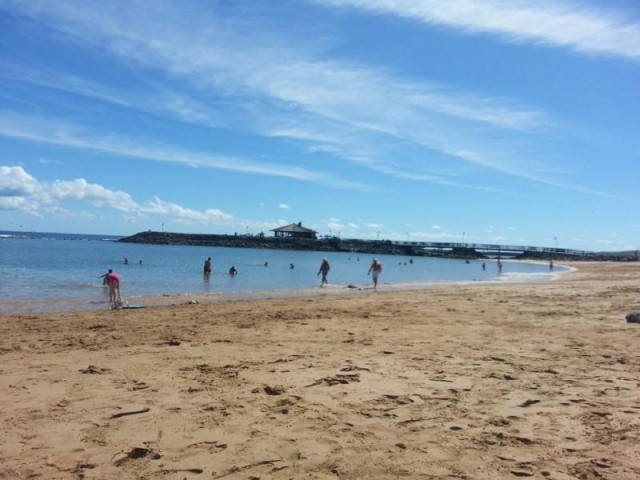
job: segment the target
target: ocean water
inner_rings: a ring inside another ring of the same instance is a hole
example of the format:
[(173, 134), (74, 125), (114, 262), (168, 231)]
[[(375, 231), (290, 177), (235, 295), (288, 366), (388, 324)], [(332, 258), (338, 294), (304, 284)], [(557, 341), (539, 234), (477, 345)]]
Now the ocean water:
[[(211, 247), (148, 245), (115, 242), (118, 237), (90, 235), (0, 232), (0, 267), (3, 275), (0, 284), (0, 313), (15, 313), (108, 308), (106, 288), (102, 284), (102, 276), (110, 268), (121, 275), (121, 291), (123, 298), (134, 304), (138, 298), (154, 296), (229, 294), (238, 298), (244, 294), (247, 298), (259, 292), (295, 292), (307, 289), (320, 289), (320, 278), (317, 274), (322, 258), (326, 257), (331, 263), (328, 288), (345, 289), (350, 286), (363, 288), (372, 286), (367, 271), (374, 255), (365, 254)], [(378, 289), (444, 282), (485, 281), (548, 281), (567, 268), (556, 266), (551, 273), (547, 264), (503, 261), (503, 271), (498, 270), (495, 260), (485, 260), (486, 270), (482, 269), (482, 260), (465, 261), (430, 257), (409, 257), (378, 255), (377, 259), (384, 265)], [(209, 276), (203, 276), (203, 263), (208, 256), (213, 260), (213, 273)], [(239, 273), (235, 277), (228, 274), (230, 266), (235, 266)], [(124, 263), (125, 256), (130, 263)]]

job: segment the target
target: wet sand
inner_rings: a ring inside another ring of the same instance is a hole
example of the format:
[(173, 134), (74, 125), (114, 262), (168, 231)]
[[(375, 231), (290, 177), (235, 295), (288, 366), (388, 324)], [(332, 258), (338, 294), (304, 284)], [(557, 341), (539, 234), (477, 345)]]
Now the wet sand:
[(70, 312), (0, 316), (0, 478), (85, 479), (446, 479), (640, 479), (640, 325), (625, 323), (626, 314), (640, 310), (640, 263), (579, 263), (577, 270), (549, 283), (471, 284), (407, 291), (360, 291), (349, 294), (204, 303), (178, 302), (135, 310)]

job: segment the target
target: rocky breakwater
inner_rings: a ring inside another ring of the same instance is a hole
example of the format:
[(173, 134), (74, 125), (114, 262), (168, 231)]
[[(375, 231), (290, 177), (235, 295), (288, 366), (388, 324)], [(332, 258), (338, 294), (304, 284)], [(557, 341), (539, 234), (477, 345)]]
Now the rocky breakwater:
[(425, 254), (422, 249), (396, 245), (388, 241), (382, 241), (347, 239), (342, 239), (335, 237), (316, 239), (293, 238), (287, 237), (269, 237), (262, 235), (236, 235), (198, 234), (146, 231), (118, 240), (118, 242), (165, 245), (213, 246), (224, 247), (295, 250), (324, 251), (331, 252), (336, 251), (360, 253), (384, 254), (418, 256)]

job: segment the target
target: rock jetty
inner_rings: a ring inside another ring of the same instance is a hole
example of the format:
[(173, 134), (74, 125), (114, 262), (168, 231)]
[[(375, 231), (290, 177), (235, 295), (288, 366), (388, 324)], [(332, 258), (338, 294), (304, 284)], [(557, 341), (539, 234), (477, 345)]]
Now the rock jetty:
[(276, 249), (289, 250), (363, 253), (418, 256), (426, 256), (424, 249), (414, 246), (397, 245), (387, 240), (371, 240), (341, 239), (337, 237), (331, 237), (315, 239), (284, 237), (269, 237), (262, 235), (238, 235), (198, 234), (146, 231), (118, 240), (118, 242), (169, 245), (208, 246), (243, 248)]

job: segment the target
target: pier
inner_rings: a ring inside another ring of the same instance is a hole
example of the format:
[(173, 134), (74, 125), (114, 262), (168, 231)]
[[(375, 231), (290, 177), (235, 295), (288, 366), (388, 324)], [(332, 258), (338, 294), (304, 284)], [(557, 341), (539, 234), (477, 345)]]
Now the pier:
[(560, 248), (510, 245), (445, 242), (400, 242), (392, 242), (399, 246), (418, 248), (422, 248), (428, 253), (445, 256), (502, 257), (519, 257), (574, 258), (588, 258), (597, 255), (593, 252), (583, 250)]

